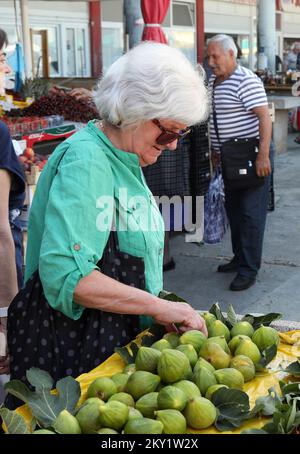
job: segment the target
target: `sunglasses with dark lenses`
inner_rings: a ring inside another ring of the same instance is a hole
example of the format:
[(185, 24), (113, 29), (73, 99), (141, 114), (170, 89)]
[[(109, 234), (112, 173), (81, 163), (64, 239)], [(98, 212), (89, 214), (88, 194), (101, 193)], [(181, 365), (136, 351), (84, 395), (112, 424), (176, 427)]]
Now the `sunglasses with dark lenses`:
[(192, 130), (188, 127), (180, 132), (175, 132), (167, 129), (163, 127), (159, 121), (160, 120), (154, 119), (152, 121), (162, 132), (156, 139), (156, 143), (159, 145), (166, 145), (174, 141), (182, 138), (186, 136)]

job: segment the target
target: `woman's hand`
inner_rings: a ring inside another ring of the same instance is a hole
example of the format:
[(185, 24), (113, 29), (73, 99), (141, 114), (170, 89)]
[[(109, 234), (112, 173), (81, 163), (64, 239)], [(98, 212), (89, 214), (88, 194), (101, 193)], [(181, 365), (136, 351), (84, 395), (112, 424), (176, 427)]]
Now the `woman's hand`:
[(84, 88), (74, 88), (69, 94), (77, 99), (77, 100), (90, 101), (92, 100), (92, 91), (89, 90)]
[(186, 303), (176, 302), (171, 302), (161, 299), (159, 303), (156, 307), (156, 313), (152, 315), (156, 322), (165, 326), (167, 330), (174, 331), (174, 327), (171, 326), (175, 323), (181, 333), (193, 329), (201, 331), (207, 336), (208, 334), (206, 324), (204, 320), (190, 305)]

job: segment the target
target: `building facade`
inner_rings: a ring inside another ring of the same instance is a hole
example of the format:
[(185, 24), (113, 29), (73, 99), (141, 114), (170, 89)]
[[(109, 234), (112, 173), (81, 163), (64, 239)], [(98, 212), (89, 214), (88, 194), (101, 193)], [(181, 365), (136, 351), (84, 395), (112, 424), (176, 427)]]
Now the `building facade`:
[[(29, 1), (29, 24), (31, 31), (31, 41), (34, 75), (42, 75), (43, 59), (47, 55), (49, 62), (49, 76), (54, 77), (89, 77), (91, 73), (90, 40), (89, 31), (89, 10), (87, 2), (75, 1)], [(256, 64), (257, 42), (256, 36), (257, 20), (257, 9), (256, 0), (204, 0), (205, 16), (205, 37), (208, 38), (217, 33), (226, 33), (232, 35), (242, 51), (242, 64), (254, 69)], [(171, 46), (181, 49), (192, 61), (196, 61), (196, 53), (195, 0), (171, 0), (169, 10), (163, 24), (163, 28)], [(112, 62), (122, 54), (125, 46), (123, 4), (123, 0), (102, 0), (102, 41), (103, 69), (106, 70)], [(278, 10), (276, 14), (277, 54), (283, 59), (295, 41), (300, 41), (300, 0), (280, 0), (276, 2)], [(21, 16), (18, 3), (15, 11), (13, 1), (0, 1), (0, 27), (7, 31), (12, 50), (14, 43), (21, 39)]]

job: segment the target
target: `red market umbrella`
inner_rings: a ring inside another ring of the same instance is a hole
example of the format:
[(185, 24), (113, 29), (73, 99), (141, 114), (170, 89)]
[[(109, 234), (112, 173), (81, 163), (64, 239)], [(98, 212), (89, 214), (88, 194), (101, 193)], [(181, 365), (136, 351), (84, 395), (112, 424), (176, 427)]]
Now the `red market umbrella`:
[(165, 35), (161, 27), (161, 25), (164, 20), (170, 4), (170, 0), (141, 0), (141, 8), (144, 21), (145, 25), (142, 37), (142, 41), (154, 41), (162, 43), (167, 44), (167, 40)]

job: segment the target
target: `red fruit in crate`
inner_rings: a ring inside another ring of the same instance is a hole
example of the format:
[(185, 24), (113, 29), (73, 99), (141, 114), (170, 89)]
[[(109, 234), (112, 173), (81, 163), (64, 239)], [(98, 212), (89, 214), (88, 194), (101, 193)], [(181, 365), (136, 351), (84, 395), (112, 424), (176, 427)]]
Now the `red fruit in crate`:
[(34, 156), (34, 152), (32, 148), (27, 147), (24, 152), (23, 155), (29, 158), (32, 158)]

